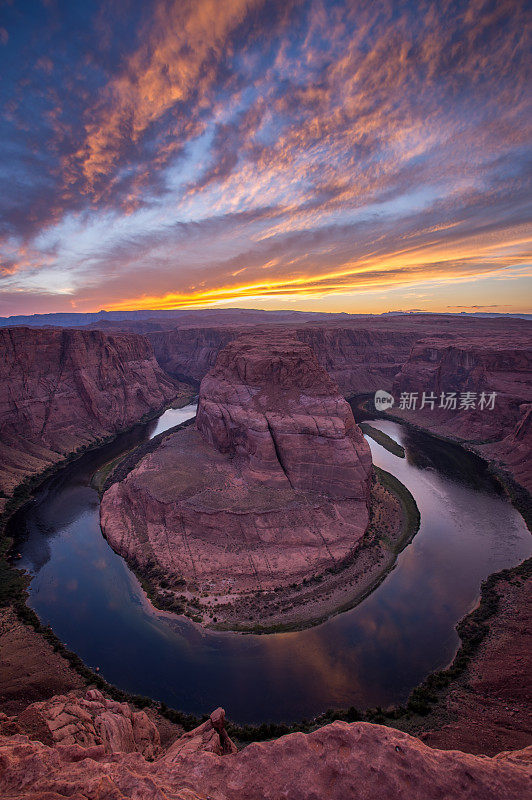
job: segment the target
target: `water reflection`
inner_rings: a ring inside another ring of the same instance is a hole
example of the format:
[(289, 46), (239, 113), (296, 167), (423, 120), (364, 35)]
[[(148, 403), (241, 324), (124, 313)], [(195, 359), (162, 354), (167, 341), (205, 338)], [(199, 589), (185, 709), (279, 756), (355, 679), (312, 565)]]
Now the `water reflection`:
[[(88, 486), (92, 472), (123, 449), (131, 447), (131, 436), (98, 454), (91, 454), (50, 481), (30, 506), (12, 522), (24, 535), (21, 541), (22, 565), (33, 574), (29, 600), (43, 621), (52, 625), (57, 634), (91, 666), (97, 666), (108, 680), (131, 692), (149, 695), (188, 712), (203, 713), (222, 703), (235, 721), (292, 721), (317, 714), (328, 707), (353, 705), (363, 707), (404, 701), (411, 689), (429, 672), (449, 663), (459, 642), (453, 626), (477, 601), (480, 581), (495, 570), (514, 565), (532, 553), (532, 541), (521, 517), (502, 495), (479, 459), (391, 422), (380, 420), (371, 422), (405, 446), (407, 459), (399, 459), (370, 439), (374, 462), (397, 476), (413, 492), (421, 512), (421, 531), (401, 555), (395, 568), (377, 590), (358, 607), (308, 631), (266, 636), (244, 636), (207, 632), (187, 620), (153, 611), (134, 576), (101, 536), (98, 495)], [(183, 420), (173, 413), (168, 413), (133, 436), (146, 438)]]
[(160, 433), (185, 421), (195, 416), (197, 408), (197, 403), (192, 403), (183, 407), (174, 409), (169, 409), (160, 416), (149, 435), (150, 440)]

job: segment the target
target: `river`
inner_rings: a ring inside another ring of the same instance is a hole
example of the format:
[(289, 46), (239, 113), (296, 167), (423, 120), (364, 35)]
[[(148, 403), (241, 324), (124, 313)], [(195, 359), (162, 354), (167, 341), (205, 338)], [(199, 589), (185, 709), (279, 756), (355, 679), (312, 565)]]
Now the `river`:
[(166, 411), (158, 420), (139, 427), (62, 469), (42, 486), (33, 500), (12, 518), (9, 531), (17, 536), (18, 566), (30, 572), (29, 604), (65, 644), (105, 678), (128, 692), (149, 696), (185, 712), (203, 714), (222, 704), (230, 718), (239, 723), (294, 721), (312, 717), (329, 708), (352, 706), (360, 708), (404, 702), (412, 688), (431, 672), (449, 664), (459, 644), (455, 623), (477, 604), (481, 581), (494, 571), (513, 566), (532, 554), (532, 539), (523, 520), (489, 474), (483, 462), (461, 448), (391, 421), (370, 421), (406, 448), (406, 459), (398, 458), (370, 439), (374, 463), (395, 475), (412, 492), (421, 513), (421, 528), (410, 545), (399, 556), (396, 567), (370, 596), (355, 608), (305, 631), (260, 636), (206, 631), (187, 619), (158, 612), (150, 606), (136, 578), (102, 536), (99, 523), (99, 497), (89, 484), (94, 471), (121, 452), (194, 415), (195, 406)]

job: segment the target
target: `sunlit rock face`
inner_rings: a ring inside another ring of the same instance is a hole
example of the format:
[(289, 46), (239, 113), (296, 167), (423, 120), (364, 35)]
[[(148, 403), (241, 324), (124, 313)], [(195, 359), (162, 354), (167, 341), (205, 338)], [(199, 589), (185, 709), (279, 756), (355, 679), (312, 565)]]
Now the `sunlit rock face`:
[(202, 381), (197, 419), (197, 426), (207, 440), (221, 452), (247, 461), (253, 477), (268, 485), (283, 487), (288, 483), (295, 491), (319, 493), (332, 498), (367, 499), (371, 457), (368, 445), (354, 421), (351, 409), (308, 346), (292, 336), (267, 337), (256, 335), (241, 338), (229, 344), (220, 352), (215, 367)]
[(141, 567), (155, 563), (168, 580), (181, 578), (204, 592), (245, 591), (282, 586), (337, 565), (357, 547), (368, 525), (368, 505), (371, 464), (370, 449), (354, 421), (351, 410), (308, 346), (290, 337), (248, 336), (231, 343), (219, 354), (215, 367), (202, 381), (197, 425), (167, 436), (155, 450), (143, 458), (128, 476), (108, 489), (101, 503), (101, 522), (107, 538), (117, 551)]

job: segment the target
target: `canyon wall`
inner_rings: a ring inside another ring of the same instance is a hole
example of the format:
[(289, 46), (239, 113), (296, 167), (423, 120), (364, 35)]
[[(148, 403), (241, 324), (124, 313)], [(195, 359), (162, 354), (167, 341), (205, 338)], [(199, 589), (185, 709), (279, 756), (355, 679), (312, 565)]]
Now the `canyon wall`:
[(3, 496), (2, 503), (18, 484), (30, 476), (41, 472), (71, 453), (132, 425), (146, 415), (154, 412), (184, 392), (179, 384), (162, 371), (147, 340), (136, 334), (108, 334), (95, 330), (55, 329), (34, 329), (20, 327), (0, 329), (0, 490)]
[[(475, 445), (481, 455), (500, 464), (523, 486), (532, 490), (532, 471), (530, 465), (530, 405), (532, 398), (532, 325), (528, 320), (506, 319), (474, 319), (453, 315), (407, 315), (394, 317), (368, 317), (356, 323), (259, 328), (248, 327), (248, 331), (289, 332), (312, 348), (319, 362), (338, 385), (345, 396), (384, 389), (393, 392), (396, 402), (393, 412), (431, 431)], [(170, 373), (198, 383), (214, 365), (218, 352), (246, 329), (232, 325), (206, 328), (187, 327), (147, 333), (159, 363)], [(465, 392), (475, 393), (479, 401), (481, 394), (496, 394), (495, 408), (459, 408), (459, 395)], [(441, 393), (457, 392), (458, 401), (456, 410), (446, 411), (439, 408)], [(418, 394), (417, 409), (399, 410), (399, 399), (402, 392)], [(423, 392), (434, 393), (437, 399), (434, 409), (420, 409)]]
[[(345, 395), (355, 393), (372, 392), (379, 388), (390, 388), (394, 376), (407, 358), (413, 344), (420, 336), (413, 330), (382, 331), (368, 328), (310, 326), (302, 328), (272, 328), (250, 329), (250, 333), (261, 330), (276, 332), (288, 331), (312, 348), (321, 366), (324, 367)], [(246, 330), (240, 327), (213, 327), (209, 328), (187, 328), (147, 333), (161, 367), (171, 374), (199, 382), (213, 366), (219, 350)]]
[[(506, 467), (519, 483), (532, 491), (532, 476), (530, 468), (530, 447), (531, 443), (530, 404), (532, 397), (532, 335), (525, 333), (516, 339), (513, 335), (501, 333), (497, 336), (438, 338), (425, 339), (414, 346), (407, 360), (394, 380), (393, 394), (398, 405), (402, 393), (417, 395), (415, 408), (400, 409), (397, 405), (392, 412), (438, 434), (450, 436), (475, 446), (482, 455)], [(456, 400), (448, 410), (441, 407), (450, 393), (455, 393)], [(423, 393), (434, 398), (422, 408)]]

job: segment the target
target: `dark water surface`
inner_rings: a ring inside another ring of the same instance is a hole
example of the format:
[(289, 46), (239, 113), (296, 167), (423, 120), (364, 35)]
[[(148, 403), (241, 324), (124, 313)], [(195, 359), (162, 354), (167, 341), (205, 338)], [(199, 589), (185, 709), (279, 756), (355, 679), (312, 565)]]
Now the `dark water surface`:
[(397, 566), (371, 595), (358, 606), (312, 629), (299, 632), (260, 636), (207, 632), (186, 619), (159, 613), (150, 608), (135, 576), (102, 537), (99, 524), (99, 500), (89, 481), (95, 469), (132, 445), (195, 414), (194, 405), (184, 409), (167, 411), (157, 421), (139, 428), (69, 466), (47, 482), (30, 504), (13, 518), (10, 531), (18, 536), (19, 564), (32, 574), (29, 602), (44, 623), (50, 624), (58, 636), (91, 667), (99, 667), (104, 678), (129, 692), (147, 695), (187, 712), (205, 713), (221, 704), (235, 722), (294, 721), (311, 717), (330, 707), (386, 705), (405, 701), (411, 689), (432, 671), (450, 663), (459, 644), (455, 624), (477, 603), (481, 581), (494, 571), (513, 566), (532, 554), (532, 539), (522, 519), (490, 477), (481, 460), (456, 447), (389, 421), (371, 421), (405, 447), (407, 459), (398, 458), (370, 439), (374, 462), (394, 475), (410, 489), (421, 511), (421, 530), (398, 558)]

